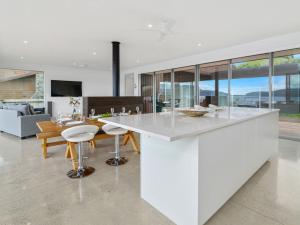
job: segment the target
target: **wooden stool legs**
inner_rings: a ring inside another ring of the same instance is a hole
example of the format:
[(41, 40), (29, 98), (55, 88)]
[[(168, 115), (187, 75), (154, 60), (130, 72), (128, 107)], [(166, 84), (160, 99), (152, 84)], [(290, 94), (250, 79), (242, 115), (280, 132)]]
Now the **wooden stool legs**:
[(71, 156), (70, 144), (68, 143), (67, 142), (67, 147), (65, 153), (65, 158), (70, 158)]
[(131, 131), (127, 131), (129, 132), (125, 134), (124, 137), (123, 141), (123, 145), (127, 145), (129, 140), (130, 140), (130, 141), (135, 152), (140, 153), (140, 150), (138, 144), (136, 140), (133, 132)]
[[(75, 148), (75, 143), (72, 143), (68, 142), (67, 145), (65, 153), (65, 157), (67, 158), (71, 158), (72, 160), (73, 169), (76, 170), (77, 170), (78, 166), (78, 157), (77, 152)], [(124, 135), (123, 144), (123, 145), (127, 145), (129, 141), (130, 141), (132, 145), (135, 152), (139, 153), (140, 151), (138, 144), (132, 131), (130, 131)], [(96, 148), (96, 143), (95, 139), (89, 142), (90, 146), (94, 149)], [(47, 148), (45, 148), (45, 153), (47, 156)], [(43, 152), (44, 154), (44, 151)]]
[(73, 169), (76, 170), (77, 170), (78, 166), (78, 157), (75, 147), (75, 143), (68, 142), (67, 145), (66, 151), (65, 153), (65, 157), (67, 158), (71, 158), (72, 160)]
[[(67, 147), (65, 152), (65, 156), (66, 158), (70, 158), (72, 159), (73, 169), (76, 170), (77, 170), (78, 164), (78, 157), (77, 152), (75, 148), (75, 143), (68, 142), (67, 145)], [(96, 147), (96, 143), (95, 140), (92, 140), (91, 142), (90, 140), (90, 144), (93, 149)]]

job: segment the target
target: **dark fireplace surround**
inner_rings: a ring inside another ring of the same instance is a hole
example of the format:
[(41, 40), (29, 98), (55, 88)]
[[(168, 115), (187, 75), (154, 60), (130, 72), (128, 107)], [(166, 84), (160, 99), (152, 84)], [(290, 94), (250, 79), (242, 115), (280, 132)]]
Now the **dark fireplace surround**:
[(95, 113), (97, 114), (110, 113), (112, 107), (114, 108), (114, 112), (117, 113), (122, 111), (122, 107), (126, 107), (126, 111), (127, 113), (129, 109), (133, 113), (137, 112), (136, 111), (136, 110), (137, 105), (142, 112), (143, 106), (143, 101), (141, 96), (120, 96), (118, 97), (83, 97), (83, 112), (84, 116), (88, 116), (90, 114), (91, 110), (91, 109), (95, 109)]

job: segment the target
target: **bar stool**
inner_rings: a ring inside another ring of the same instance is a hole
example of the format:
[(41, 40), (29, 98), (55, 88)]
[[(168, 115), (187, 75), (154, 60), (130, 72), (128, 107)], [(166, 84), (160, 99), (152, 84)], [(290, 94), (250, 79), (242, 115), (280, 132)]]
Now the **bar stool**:
[(114, 166), (118, 166), (124, 164), (128, 161), (128, 159), (124, 157), (120, 157), (120, 145), (119, 141), (120, 135), (126, 134), (128, 131), (128, 130), (118, 127), (108, 124), (107, 124), (103, 126), (102, 129), (106, 134), (115, 136), (115, 157), (109, 159), (105, 162), (109, 165)]
[(61, 134), (64, 139), (70, 143), (78, 143), (78, 166), (77, 170), (71, 170), (66, 174), (71, 178), (78, 178), (87, 176), (93, 173), (96, 170), (92, 167), (87, 167), (83, 162), (83, 152), (82, 143), (90, 141), (94, 139), (95, 135), (98, 131), (100, 127), (93, 125), (83, 125), (79, 126), (75, 126), (67, 129), (62, 132)]

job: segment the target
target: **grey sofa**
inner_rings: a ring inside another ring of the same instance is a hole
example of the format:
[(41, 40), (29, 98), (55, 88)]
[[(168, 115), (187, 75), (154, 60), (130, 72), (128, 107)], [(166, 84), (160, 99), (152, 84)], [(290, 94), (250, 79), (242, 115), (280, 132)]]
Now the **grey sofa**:
[(46, 114), (25, 115), (21, 115), (19, 111), (10, 109), (0, 109), (0, 131), (15, 135), (21, 138), (32, 136), (39, 132), (39, 130), (36, 124), (36, 122), (41, 121), (45, 121), (50, 120), (50, 115)]

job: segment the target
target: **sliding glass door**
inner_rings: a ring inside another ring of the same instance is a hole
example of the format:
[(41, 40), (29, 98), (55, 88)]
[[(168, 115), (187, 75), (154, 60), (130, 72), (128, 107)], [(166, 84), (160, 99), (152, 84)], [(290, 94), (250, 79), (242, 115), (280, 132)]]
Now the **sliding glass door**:
[(269, 74), (269, 54), (265, 55), (254, 56), (237, 59), (232, 59), (232, 78), (230, 83), (231, 101), (231, 106), (242, 107), (269, 108), (269, 85), (270, 81)]
[(141, 89), (141, 95), (143, 98), (143, 113), (152, 113), (153, 111), (153, 79), (154, 73), (145, 73), (140, 75)]
[(223, 61), (221, 62), (211, 63), (200, 65), (200, 69), (199, 90), (199, 104), (206, 107), (210, 104), (221, 106), (228, 106), (228, 77), (229, 61)]
[[(269, 53), (258, 55), (203, 64), (180, 68), (173, 68), (169, 70), (157, 72), (155, 74), (155, 84), (153, 84), (152, 74), (144, 75), (147, 84), (142, 82), (142, 94), (145, 95), (144, 100), (146, 103), (145, 112), (152, 112), (153, 106), (157, 112), (170, 110), (181, 107), (192, 107), (197, 104), (206, 107), (210, 104), (221, 106), (246, 107), (259, 108), (275, 108), (280, 109), (280, 137), (291, 137), (299, 139), (300, 127), (300, 49), (293, 49), (284, 51)], [(154, 107), (152, 100), (154, 95), (155, 100)]]
[(280, 109), (280, 120), (283, 121), (300, 123), (300, 49), (296, 50), (292, 50), (274, 53), (274, 70), (272, 90), (273, 101), (272, 102), (272, 107)]
[(171, 70), (165, 70), (167, 71), (163, 71), (155, 72), (155, 83), (156, 89), (155, 87), (156, 99), (156, 112), (169, 111), (171, 110), (172, 94), (171, 75)]
[(175, 100), (174, 104), (175, 108), (189, 107), (193, 107), (194, 105), (194, 99), (195, 79), (195, 66), (191, 66), (189, 67), (179, 68), (174, 70), (174, 90)]

